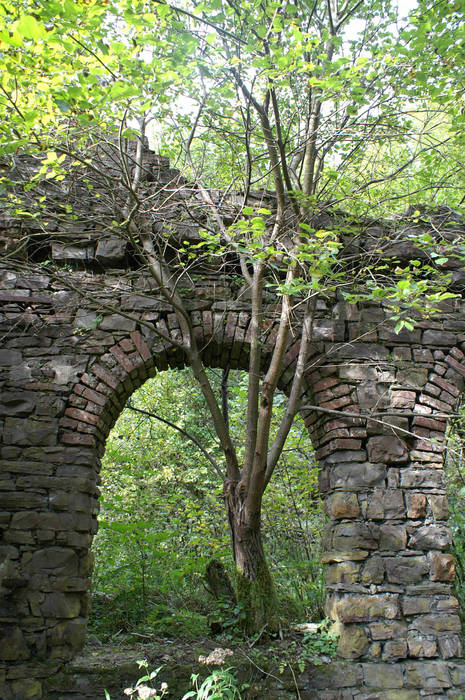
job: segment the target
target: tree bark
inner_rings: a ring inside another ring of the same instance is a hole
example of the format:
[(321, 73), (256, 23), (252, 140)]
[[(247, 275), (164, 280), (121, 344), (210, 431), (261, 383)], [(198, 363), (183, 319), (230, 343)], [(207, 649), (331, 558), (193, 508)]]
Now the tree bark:
[(245, 498), (237, 484), (228, 483), (225, 497), (236, 570), (237, 599), (241, 610), (241, 623), (247, 634), (254, 634), (265, 629), (270, 632), (274, 632), (278, 630), (277, 598), (271, 574), (265, 556), (263, 546), (260, 516), (250, 513), (247, 507)]

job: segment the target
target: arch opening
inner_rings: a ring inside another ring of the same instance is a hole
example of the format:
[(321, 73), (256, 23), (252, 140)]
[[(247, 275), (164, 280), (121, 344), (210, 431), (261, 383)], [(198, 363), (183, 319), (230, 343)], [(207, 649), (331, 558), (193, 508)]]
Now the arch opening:
[[(94, 612), (90, 620), (90, 631), (106, 638), (121, 632), (183, 637), (217, 634), (239, 626), (241, 610), (228, 600), (216, 601), (215, 597), (222, 593), (211, 589), (212, 581), (204, 575), (212, 559), (224, 565), (230, 581), (234, 582), (234, 565), (224, 502), (223, 483), (194, 440), (212, 454), (222, 470), (222, 454), (212, 430), (208, 410), (189, 369), (160, 372), (131, 396), (127, 409), (122, 412), (108, 438), (103, 463), (103, 508), (100, 515), (100, 530), (94, 542), (96, 564), (93, 577)], [(323, 515), (318, 497), (317, 468), (308, 433), (302, 420), (298, 418), (287, 440), (283, 456), (265, 493), (262, 515), (265, 550), (278, 591), (284, 623), (318, 621), (323, 615), (324, 579), (319, 557)], [(228, 418), (233, 438), (241, 451), (244, 440), (244, 416), (246, 409), (246, 374), (233, 370), (228, 377)], [(223, 377), (219, 371), (209, 370), (210, 378), (220, 396)], [(277, 394), (278, 413), (283, 410), (285, 396)], [(170, 421), (169, 427), (157, 418)], [(185, 431), (182, 435), (174, 425)]]

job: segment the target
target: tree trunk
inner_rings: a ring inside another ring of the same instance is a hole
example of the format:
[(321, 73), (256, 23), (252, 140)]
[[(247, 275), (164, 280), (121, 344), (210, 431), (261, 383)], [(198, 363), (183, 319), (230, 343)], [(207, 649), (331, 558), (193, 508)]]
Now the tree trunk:
[(245, 502), (235, 491), (234, 487), (229, 489), (229, 493), (226, 501), (233, 550), (236, 567), (237, 599), (242, 612), (241, 625), (248, 634), (253, 634), (264, 629), (270, 632), (277, 632), (279, 623), (276, 593), (270, 571), (264, 555), (261, 528), (260, 515), (253, 516), (249, 513)]

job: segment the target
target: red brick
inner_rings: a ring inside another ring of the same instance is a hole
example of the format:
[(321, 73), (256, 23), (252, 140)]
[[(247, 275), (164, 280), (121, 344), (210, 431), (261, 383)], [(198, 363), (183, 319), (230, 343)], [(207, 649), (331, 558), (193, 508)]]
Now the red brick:
[(319, 450), (318, 449), (317, 458), (320, 459), (334, 452), (341, 450), (359, 450), (361, 447), (361, 440), (339, 438), (334, 440), (333, 440), (327, 445)]
[(61, 442), (70, 445), (83, 445), (95, 447), (96, 441), (93, 436), (76, 432), (71, 433), (63, 433), (61, 437)]
[(438, 397), (441, 391), (439, 387), (431, 383), (427, 383), (424, 387), (424, 391), (431, 395)]
[(413, 420), (413, 424), (439, 431), (444, 432), (446, 428), (446, 422), (441, 421), (431, 418), (424, 416), (415, 416)]
[(458, 362), (453, 358), (449, 356), (447, 356), (446, 360), (448, 364), (460, 374), (465, 377), (465, 368), (462, 364)]
[(137, 368), (137, 365), (134, 365), (124, 352), (119, 345), (115, 345), (109, 350), (119, 363), (128, 373), (132, 371)]
[(96, 415), (80, 409), (74, 408), (67, 408), (65, 411), (65, 415), (66, 415), (88, 424), (95, 425), (99, 422), (99, 417)]
[(443, 402), (439, 400), (429, 396), (423, 393), (420, 397), (420, 402), (438, 410), (448, 413), (450, 412), (450, 405)]
[(100, 406), (104, 406), (106, 402), (107, 398), (101, 394), (96, 391), (89, 388), (84, 388), (86, 389), (82, 392), (82, 396), (91, 401), (99, 405)]
[(328, 432), (322, 437), (321, 442), (322, 445), (326, 443), (331, 440), (338, 438), (349, 438), (350, 434), (348, 428), (344, 427), (345, 428), (340, 428), (332, 430)]
[(332, 410), (336, 410), (346, 406), (351, 403), (351, 399), (349, 396), (345, 396), (333, 400), (328, 402), (322, 403), (320, 407), (325, 408)]
[(416, 398), (416, 393), (411, 391), (396, 391), (392, 393), (391, 404), (393, 408), (413, 408)]
[(345, 421), (341, 419), (337, 419), (331, 418), (325, 425), (325, 430), (330, 431), (332, 431), (338, 429), (344, 429), (351, 425), (351, 421)]
[(439, 398), (451, 406), (455, 405), (457, 401), (457, 397), (452, 396), (449, 392), (445, 391), (442, 391)]
[(455, 347), (451, 349), (450, 354), (451, 355), (457, 359), (460, 360), (464, 358), (464, 354), (459, 348)]
[(460, 391), (455, 385), (441, 377), (437, 375), (433, 375), (429, 380), (441, 387), (452, 395), (456, 397), (459, 395)]
[(439, 453), (443, 452), (444, 448), (443, 444), (438, 443), (433, 440), (421, 439), (419, 440), (415, 440), (413, 446), (415, 450), (419, 450), (428, 451), (432, 452)]
[(96, 388), (96, 391), (106, 396), (110, 396), (112, 393), (110, 387), (109, 387), (105, 384), (101, 382), (100, 381)]
[(124, 351), (127, 352), (131, 352), (134, 350), (134, 346), (131, 340), (127, 338), (125, 338), (121, 340), (119, 344)]
[(315, 393), (314, 397), (315, 401), (316, 404), (320, 404), (323, 402), (331, 401), (333, 399), (337, 398), (331, 389), (327, 389), (329, 390), (326, 390)]
[(95, 426), (90, 425), (90, 424), (75, 420), (66, 416), (63, 416), (60, 422), (60, 428), (68, 428), (76, 431), (80, 433), (85, 433), (94, 434), (96, 429)]
[(339, 383), (339, 379), (335, 377), (327, 377), (320, 380), (313, 386), (313, 390), (316, 392), (322, 391), (330, 388)]
[(116, 377), (111, 374), (104, 368), (99, 365), (94, 365), (92, 368), (92, 372), (100, 379), (106, 384), (113, 389), (116, 389), (120, 382)]

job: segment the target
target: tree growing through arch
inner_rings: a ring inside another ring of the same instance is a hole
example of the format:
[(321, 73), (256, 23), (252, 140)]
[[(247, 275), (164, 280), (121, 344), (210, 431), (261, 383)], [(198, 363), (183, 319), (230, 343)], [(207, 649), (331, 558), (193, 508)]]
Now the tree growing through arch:
[[(417, 103), (406, 113), (404, 100), (415, 98), (415, 90), (404, 79), (412, 57), (398, 52), (394, 30), (395, 14), (388, 0), (292, 2), (212, 0), (174, 4), (138, 0), (35, 3), (25, 0), (17, 5), (5, 0), (0, 9), (3, 28), (0, 39), (7, 69), (1, 87), (3, 150), (9, 172), (4, 181), (10, 188), (5, 200), (9, 211), (38, 222), (39, 230), (12, 246), (12, 265), (26, 248), (36, 261), (41, 242), (40, 222), (50, 216), (57, 224), (85, 213), (79, 203), (79, 187), (101, 202), (100, 219), (88, 222), (128, 245), (174, 313), (179, 333), (161, 335), (180, 350), (202, 390), (224, 455), (224, 465), (217, 465), (225, 484), (224, 495), (238, 577), (238, 588), (251, 632), (276, 620), (276, 603), (262, 543), (260, 525), (261, 502), (300, 401), (311, 345), (313, 308), (317, 300), (355, 283), (361, 291), (350, 299), (369, 298), (389, 304), (398, 329), (413, 327), (412, 314), (432, 311), (447, 294), (440, 270), (448, 245), (414, 232), (409, 234), (413, 260), (397, 264), (391, 242), (371, 237), (365, 249), (359, 245), (359, 229), (368, 223), (355, 223), (334, 209), (343, 204), (357, 214), (404, 197), (436, 190), (452, 181), (450, 171), (441, 170), (439, 180), (426, 177), (406, 186), (419, 164), (441, 156), (451, 137), (438, 129), (442, 109)], [(221, 261), (238, 276), (251, 300), (249, 382), (244, 455), (240, 462), (229, 431), (227, 417), (205, 373), (203, 354), (182, 295), (182, 284), (203, 260)], [(177, 152), (193, 183), (189, 185), (173, 171), (163, 186), (152, 189), (149, 181), (155, 177), (144, 161), (144, 139), (155, 120), (167, 154)], [(203, 235), (196, 242), (171, 244), (172, 204), (184, 200), (184, 213), (202, 225)], [(274, 398), (285, 364), (293, 358), (294, 368), (286, 411), (273, 441), (269, 436)], [(264, 349), (264, 299), (270, 292), (276, 296), (279, 319)], [(58, 208), (49, 196), (52, 189), (64, 196)], [(303, 330), (300, 337), (292, 337), (295, 318)], [(27, 151), (30, 160), (17, 157)]]

